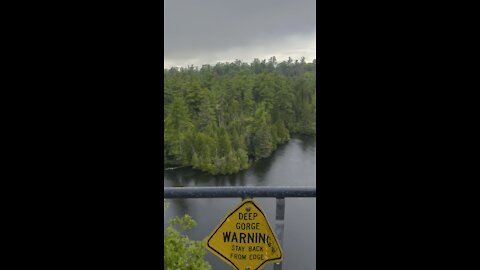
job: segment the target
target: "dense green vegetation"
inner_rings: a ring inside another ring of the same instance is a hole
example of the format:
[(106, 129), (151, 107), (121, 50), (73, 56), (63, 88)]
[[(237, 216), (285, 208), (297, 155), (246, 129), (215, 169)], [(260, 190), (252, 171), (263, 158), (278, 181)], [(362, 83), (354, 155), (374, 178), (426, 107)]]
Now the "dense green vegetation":
[(164, 164), (190, 166), (214, 174), (229, 174), (248, 168), (251, 162), (268, 156), (280, 145), (289, 140), (292, 133), (316, 134), (316, 60), (308, 64), (303, 58), (299, 61), (290, 59), (279, 64), (273, 56), (268, 61), (255, 59), (251, 64), (244, 63), (238, 60), (233, 63), (219, 63), (214, 66), (205, 65), (200, 68), (194, 67), (164, 70)]
[[(210, 264), (204, 259), (206, 251), (203, 241), (195, 241), (190, 239), (185, 235), (184, 231), (192, 228), (197, 224), (190, 216), (186, 215), (183, 218), (177, 217), (169, 220), (169, 224), (164, 235), (164, 269), (169, 270), (211, 270), (212, 268)], [(164, 203), (164, 212), (168, 206)], [(175, 226), (179, 227), (179, 230), (175, 228)]]

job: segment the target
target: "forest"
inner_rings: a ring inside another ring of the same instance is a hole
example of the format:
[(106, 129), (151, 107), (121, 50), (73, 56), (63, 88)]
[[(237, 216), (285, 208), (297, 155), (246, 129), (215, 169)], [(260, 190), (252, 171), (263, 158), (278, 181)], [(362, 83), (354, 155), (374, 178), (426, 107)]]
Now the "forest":
[(316, 59), (307, 64), (304, 57), (295, 61), (291, 59), (278, 63), (274, 56), (268, 60), (255, 59), (252, 63), (246, 63), (239, 60), (213, 65), (204, 65), (200, 68), (194, 67), (164, 69), (164, 165), (173, 166), (190, 166), (214, 175), (223, 174), (230, 174), (246, 169), (255, 161), (269, 156), (278, 146), (287, 142), (292, 134), (316, 135)]

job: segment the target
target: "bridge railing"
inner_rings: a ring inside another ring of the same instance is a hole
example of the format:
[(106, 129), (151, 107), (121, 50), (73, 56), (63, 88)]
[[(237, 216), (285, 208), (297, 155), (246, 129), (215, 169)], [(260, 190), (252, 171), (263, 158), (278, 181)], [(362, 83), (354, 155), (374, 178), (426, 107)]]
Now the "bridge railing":
[[(285, 197), (316, 197), (316, 187), (308, 186), (277, 186), (273, 187), (269, 186), (232, 186), (230, 187), (164, 187), (164, 198), (169, 199), (196, 198), (232, 198), (236, 197), (244, 199), (258, 197), (269, 197), (276, 198), (276, 208), (275, 231), (277, 237), (280, 245), (283, 249), (284, 216), (285, 218)], [(282, 270), (282, 262), (274, 263), (274, 270)]]

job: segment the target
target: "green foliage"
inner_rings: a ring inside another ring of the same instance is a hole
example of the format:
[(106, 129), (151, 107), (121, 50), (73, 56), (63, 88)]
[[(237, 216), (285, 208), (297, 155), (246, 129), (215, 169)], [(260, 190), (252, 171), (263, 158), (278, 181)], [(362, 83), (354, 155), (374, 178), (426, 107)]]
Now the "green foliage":
[[(212, 269), (210, 264), (204, 260), (204, 258), (206, 251), (203, 241), (195, 241), (191, 240), (185, 235), (184, 231), (192, 228), (197, 224), (190, 216), (186, 215), (183, 218), (177, 217), (170, 220), (164, 236), (164, 269), (171, 270), (208, 270)], [(164, 209), (165, 211), (168, 205), (164, 202)], [(179, 226), (179, 229), (174, 228)]]
[(316, 134), (316, 61), (309, 63), (292, 59), (279, 63), (272, 57), (268, 61), (256, 59), (250, 64), (239, 61), (232, 63), (219, 63), (215, 66), (205, 65), (199, 69), (193, 67), (164, 70), (164, 162), (170, 164), (187, 165), (214, 174), (231, 174), (247, 168), (253, 161), (267, 157), (280, 145), (288, 141), (292, 133), (309, 134)]

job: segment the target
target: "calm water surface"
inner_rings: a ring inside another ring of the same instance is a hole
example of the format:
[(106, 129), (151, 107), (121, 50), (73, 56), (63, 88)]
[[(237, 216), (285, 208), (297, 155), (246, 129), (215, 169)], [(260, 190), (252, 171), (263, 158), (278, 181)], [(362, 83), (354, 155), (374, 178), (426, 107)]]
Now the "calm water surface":
[[(316, 186), (316, 137), (295, 136), (288, 143), (278, 148), (270, 158), (264, 159), (256, 163), (248, 170), (230, 176), (213, 176), (188, 168), (164, 172), (164, 186), (168, 187), (179, 186)], [(316, 250), (316, 198), (286, 198), (284, 239), (282, 249), (284, 254), (283, 269), (293, 269), (312, 270), (316, 268), (316, 260), (315, 256)], [(170, 206), (165, 214), (166, 220), (174, 216), (182, 216), (187, 213), (193, 217), (198, 223), (196, 227), (188, 232), (189, 237), (195, 240), (202, 240), (209, 235), (231, 209), (241, 202), (240, 198), (222, 198), (218, 199), (185, 199), (167, 200)], [(273, 231), (275, 224), (275, 198), (253, 198), (258, 202), (265, 212)], [(228, 270), (233, 269), (218, 258), (208, 250), (206, 258), (215, 270)], [(261, 268), (268, 270), (273, 269), (273, 263)]]

